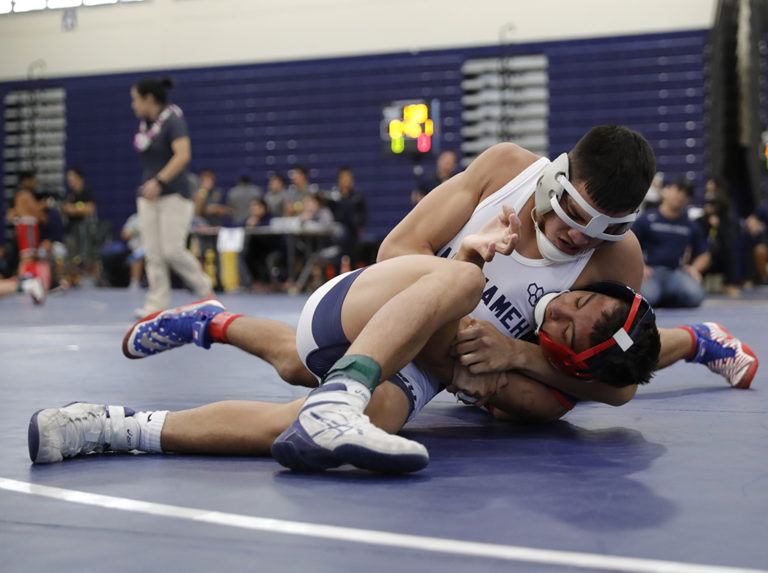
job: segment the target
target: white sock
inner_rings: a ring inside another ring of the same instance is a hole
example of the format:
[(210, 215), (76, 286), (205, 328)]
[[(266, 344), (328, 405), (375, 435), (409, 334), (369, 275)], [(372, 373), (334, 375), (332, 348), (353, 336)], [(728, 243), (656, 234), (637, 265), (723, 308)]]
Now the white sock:
[[(126, 416), (126, 407), (110, 405), (107, 408), (107, 415), (104, 428), (106, 432), (104, 439), (110, 446), (110, 450), (115, 451), (128, 451), (139, 449), (139, 440), (141, 432), (140, 428), (136, 420), (131, 416)], [(90, 441), (97, 441), (93, 437)]]
[(161, 434), (167, 415), (170, 411), (160, 411), (148, 412), (136, 412), (133, 418), (135, 419), (140, 430), (139, 435), (139, 443), (137, 449), (144, 452), (153, 453), (163, 453), (161, 446)]

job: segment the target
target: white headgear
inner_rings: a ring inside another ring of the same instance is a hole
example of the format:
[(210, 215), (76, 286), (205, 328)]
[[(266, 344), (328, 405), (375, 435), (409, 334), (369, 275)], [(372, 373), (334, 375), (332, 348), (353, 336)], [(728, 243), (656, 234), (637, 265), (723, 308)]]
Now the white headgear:
[[(544, 169), (535, 189), (535, 209), (537, 214), (541, 216), (552, 210), (570, 227), (590, 237), (596, 238), (607, 241), (618, 241), (624, 238), (640, 210), (622, 217), (612, 217), (600, 212), (589, 204), (572, 184), (569, 179), (569, 161), (567, 153), (563, 153)], [(575, 221), (565, 212), (560, 203), (564, 192), (592, 218), (585, 226)]]

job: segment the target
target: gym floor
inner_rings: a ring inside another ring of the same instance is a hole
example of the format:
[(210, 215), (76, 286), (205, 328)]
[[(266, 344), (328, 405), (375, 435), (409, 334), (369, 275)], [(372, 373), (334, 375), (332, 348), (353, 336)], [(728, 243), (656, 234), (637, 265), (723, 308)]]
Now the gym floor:
[[(124, 359), (119, 345), (141, 295), (117, 290), (82, 289), (51, 297), (42, 308), (19, 296), (0, 300), (0, 430), (5, 446), (0, 453), (0, 567), (4, 571), (145, 571), (158, 566), (194, 571), (398, 571), (547, 572), (554, 571), (719, 572), (768, 569), (766, 530), (768, 510), (768, 338), (764, 334), (768, 292), (757, 293), (754, 300), (708, 300), (700, 310), (657, 312), (662, 326), (705, 320), (721, 322), (765, 361), (748, 391), (730, 389), (723, 379), (699, 365), (679, 364), (663, 371), (625, 407), (580, 404), (557, 425), (524, 427), (496, 423), (476, 408), (456, 404), (450, 395), (440, 395), (404, 433), (428, 446), (432, 462), (422, 473), (403, 477), (387, 477), (346, 468), (318, 475), (293, 474), (269, 459), (147, 455), (91, 456), (33, 468), (26, 450), (27, 423), (34, 410), (79, 401), (128, 405), (137, 409), (181, 409), (226, 399), (287, 401), (307, 392), (281, 382), (269, 366), (231, 347), (216, 347), (208, 352), (192, 346), (137, 362)], [(232, 310), (296, 323), (304, 297), (234, 295), (221, 298)], [(175, 303), (191, 301), (185, 293), (175, 292)]]

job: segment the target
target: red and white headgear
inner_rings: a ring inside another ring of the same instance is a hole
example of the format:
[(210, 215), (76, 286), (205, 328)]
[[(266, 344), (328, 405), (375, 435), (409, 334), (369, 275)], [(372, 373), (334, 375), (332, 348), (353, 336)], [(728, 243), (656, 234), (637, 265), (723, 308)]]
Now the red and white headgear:
[(634, 343), (643, 324), (655, 319), (654, 311), (646, 299), (624, 284), (613, 282), (597, 282), (578, 289), (605, 295), (628, 303), (630, 307), (627, 317), (622, 327), (615, 332), (610, 338), (578, 353), (568, 346), (554, 341), (541, 327), (544, 321), (546, 309), (549, 303), (562, 293), (552, 293), (545, 295), (537, 302), (534, 312), (540, 345), (545, 355), (555, 367), (577, 378), (591, 379), (603, 364), (611, 357), (627, 351)]

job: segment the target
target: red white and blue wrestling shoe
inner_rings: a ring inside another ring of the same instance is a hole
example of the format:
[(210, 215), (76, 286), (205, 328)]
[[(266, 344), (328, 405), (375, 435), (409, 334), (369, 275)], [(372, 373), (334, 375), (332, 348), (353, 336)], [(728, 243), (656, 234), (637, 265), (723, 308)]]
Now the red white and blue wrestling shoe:
[(759, 366), (759, 361), (752, 349), (735, 337), (721, 325), (716, 323), (699, 323), (683, 327), (693, 336), (695, 348), (694, 355), (686, 361), (694, 362), (706, 365), (710, 370), (721, 375), (727, 379), (730, 385), (736, 388), (745, 389), (749, 388)]
[(361, 397), (349, 391), (343, 382), (329, 382), (312, 391), (309, 395), (296, 421), (276, 439), (271, 448), (272, 455), (281, 465), (297, 471), (314, 472), (338, 467), (344, 464), (350, 464), (359, 468), (382, 473), (408, 473), (423, 469), (429, 463), (429, 454), (422, 444), (399, 436), (390, 434), (373, 425), (367, 416), (362, 413), (364, 402)]
[(211, 346), (212, 340), (208, 333), (209, 324), (214, 317), (225, 310), (224, 304), (216, 300), (208, 299), (186, 305), (149, 314), (135, 323), (123, 338), (123, 355), (131, 359), (143, 358), (191, 343), (207, 349)]

